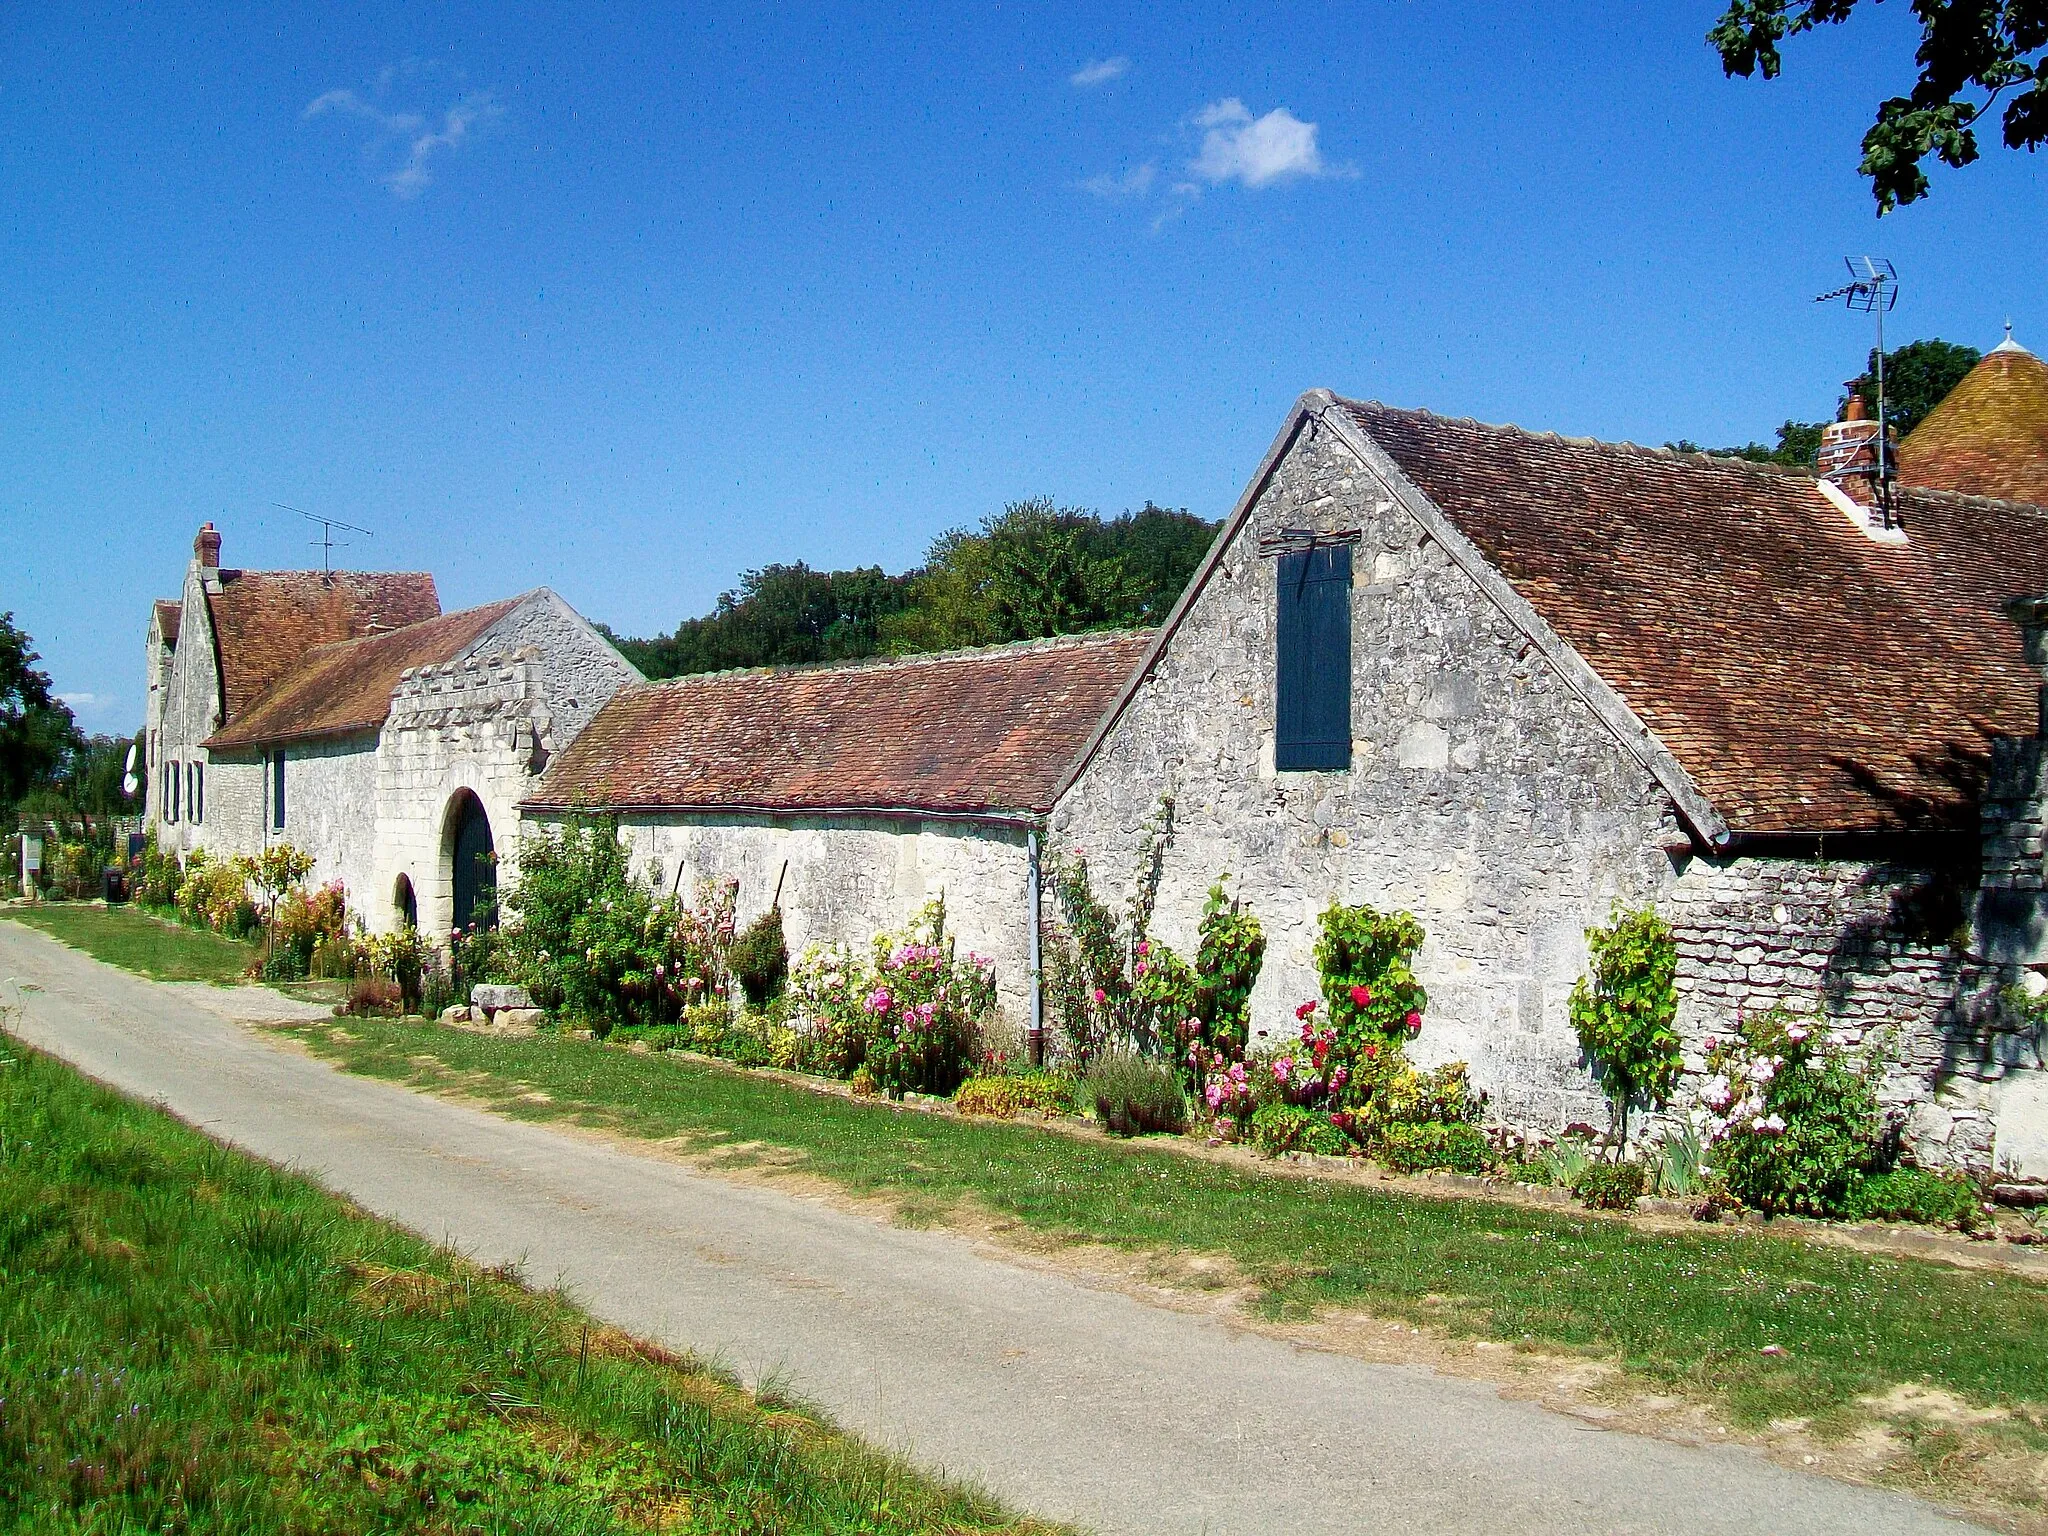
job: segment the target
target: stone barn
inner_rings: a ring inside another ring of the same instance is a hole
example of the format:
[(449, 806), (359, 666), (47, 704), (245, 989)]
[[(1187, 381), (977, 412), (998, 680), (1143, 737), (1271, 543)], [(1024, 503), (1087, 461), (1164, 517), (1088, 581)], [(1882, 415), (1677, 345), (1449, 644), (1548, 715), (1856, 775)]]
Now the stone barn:
[(374, 932), (408, 921), (437, 938), (467, 921), (503, 865), (516, 863), (517, 803), (548, 763), (637, 672), (561, 598), (545, 588), (473, 609), (443, 615), (431, 577), (421, 573), (249, 572), (219, 568), (219, 535), (202, 528), (181, 603), (154, 606), (149, 646), (151, 684), (149, 820), (164, 847), (233, 857), (286, 841), (314, 856), (314, 882), (342, 881), (351, 907)]
[(1065, 780), (1048, 823), (1054, 848), (1085, 847), (1099, 879), (1135, 871), (1141, 825), (1166, 791), (1176, 803), (1155, 928), (1185, 954), (1209, 884), (1226, 872), (1270, 934), (1254, 1024), (1277, 1033), (1315, 990), (1315, 917), (1331, 900), (1413, 911), (1429, 933), (1418, 964), (1431, 1001), (1417, 1056), (1466, 1059), (1503, 1119), (1541, 1130), (1606, 1117), (1569, 1025), (1567, 996), (1588, 962), (1584, 931), (1621, 903), (1664, 911), (1680, 938), (1681, 1026), (1695, 1065), (1702, 1036), (1772, 1004), (1823, 1013), (1852, 1034), (1896, 1033), (1888, 1096), (1911, 1109), (1910, 1131), (1928, 1162), (2048, 1161), (2029, 1139), (2048, 1118), (2036, 1041), (1997, 1000), (2021, 961), (2048, 962), (2048, 951), (1971, 935), (1968, 919), (1988, 862), (2004, 861), (2022, 908), (2041, 877), (2037, 734), (2041, 683), (2006, 604), (2048, 591), (2048, 512), (2030, 505), (1906, 487), (1879, 501), (1868, 474), (1870, 423), (1830, 428), (1832, 479), (1740, 461), (1558, 437), (1340, 399), (1319, 390), (1300, 399), (1194, 579)]
[(737, 880), (739, 921), (746, 924), (779, 898), (792, 957), (816, 941), (863, 945), (877, 933), (901, 928), (932, 898), (944, 895), (949, 927), (961, 946), (995, 960), (1000, 1001), (1015, 1024), (1030, 1015), (1035, 838), (1060, 780), (1149, 643), (1149, 633), (1117, 633), (852, 665), (691, 675), (622, 689), (540, 778), (521, 806), (524, 816), (542, 825), (597, 814), (615, 817), (634, 848), (634, 867), (667, 889), (690, 893), (699, 878)]

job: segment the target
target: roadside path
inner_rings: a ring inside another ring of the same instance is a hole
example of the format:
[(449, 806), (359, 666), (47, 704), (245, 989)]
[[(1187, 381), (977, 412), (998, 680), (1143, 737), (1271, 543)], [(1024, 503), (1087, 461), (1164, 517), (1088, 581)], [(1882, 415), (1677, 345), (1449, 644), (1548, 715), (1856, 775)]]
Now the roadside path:
[(719, 1360), (752, 1382), (773, 1375), (850, 1429), (929, 1468), (972, 1479), (1016, 1507), (1112, 1533), (1562, 1532), (1930, 1532), (1971, 1530), (1912, 1499), (1798, 1474), (1736, 1447), (1696, 1449), (1605, 1430), (1500, 1396), (1488, 1385), (1303, 1348), (1002, 1260), (953, 1235), (895, 1228), (789, 1193), (720, 1180), (674, 1164), (342, 1073), (248, 1028), (252, 1003), (274, 997), (273, 1019), (316, 1013), (277, 994), (157, 984), (108, 967), (19, 924), (0, 920), (0, 977), (23, 985), (18, 1034), (116, 1088), (162, 1104), (220, 1139), (307, 1172), (371, 1210), (488, 1263), (519, 1262), (532, 1284), (562, 1284), (594, 1313), (643, 1337)]

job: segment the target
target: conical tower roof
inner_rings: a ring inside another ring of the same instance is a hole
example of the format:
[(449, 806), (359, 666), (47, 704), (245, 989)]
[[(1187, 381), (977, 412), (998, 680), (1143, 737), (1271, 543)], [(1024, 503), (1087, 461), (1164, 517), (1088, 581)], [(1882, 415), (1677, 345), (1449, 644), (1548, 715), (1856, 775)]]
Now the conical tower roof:
[(2048, 505), (2048, 364), (2008, 337), (1982, 359), (1898, 446), (1899, 479), (1905, 484)]

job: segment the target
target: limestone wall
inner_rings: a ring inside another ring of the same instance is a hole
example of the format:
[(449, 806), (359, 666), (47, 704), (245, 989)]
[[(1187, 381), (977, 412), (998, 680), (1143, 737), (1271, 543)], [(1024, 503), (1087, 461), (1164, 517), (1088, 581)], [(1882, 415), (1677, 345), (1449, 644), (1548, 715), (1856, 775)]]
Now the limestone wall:
[(485, 809), (500, 862), (501, 883), (516, 873), (517, 805), (555, 742), (542, 656), (529, 647), (515, 656), (491, 655), (406, 672), (396, 688), (377, 751), (374, 784), (375, 859), (358, 907), (373, 931), (388, 931), (399, 920), (394, 895), (399, 875), (406, 875), (414, 889), (421, 931), (439, 939), (452, 927), (451, 818), (462, 790), (474, 794)]
[(183, 612), (179, 642), (163, 687), (157, 765), (153, 767), (145, 812), (162, 846), (182, 856), (199, 845), (234, 852), (237, 834), (221, 835), (224, 824), (215, 818), (214, 776), (209, 770), (205, 799), (206, 821), (194, 823), (183, 787), (179, 794), (179, 814), (175, 823), (165, 820), (162, 763), (205, 763), (210, 755), (198, 745), (220, 725), (222, 707), (211, 620), (205, 598), (210, 584), (217, 588), (218, 570), (201, 567), (196, 560), (189, 562), (182, 596)]
[(948, 926), (961, 952), (972, 951), (996, 961), (999, 1002), (1014, 1027), (1028, 1014), (1028, 858), (1022, 830), (959, 821), (832, 817), (728, 817), (675, 813), (631, 816), (621, 826), (632, 842), (634, 874), (688, 894), (700, 878), (738, 880), (738, 917), (742, 927), (769, 907), (786, 860), (781, 899), (787, 943), (794, 959), (811, 943), (840, 942), (863, 947), (878, 933), (903, 928), (929, 900), (944, 893)]
[[(1052, 842), (1088, 854), (1099, 894), (1120, 902), (1135, 871), (1141, 825), (1165, 791), (1175, 796), (1177, 827), (1165, 860), (1155, 932), (1187, 955), (1209, 883), (1225, 873), (1267, 928), (1269, 952), (1253, 1001), (1255, 1030), (1289, 1032), (1296, 1003), (1316, 995), (1315, 918), (1332, 900), (1414, 911), (1429, 932), (1417, 965), (1431, 1002), (1415, 1055), (1426, 1061), (1465, 1058), (1504, 1118), (1544, 1128), (1604, 1116), (1569, 1025), (1565, 998), (1585, 964), (1584, 928), (1604, 920), (1617, 897), (1638, 904), (1670, 886), (1673, 813), (1663, 791), (1523, 635), (1343, 446), (1325, 436), (1292, 446), (1154, 671), (1052, 818)], [(1361, 532), (1353, 558), (1353, 763), (1349, 772), (1277, 773), (1273, 766), (1276, 562), (1258, 556), (1257, 535), (1269, 527)]]
[(1679, 942), (1680, 1027), (1692, 1069), (1700, 1068), (1702, 1039), (1734, 1030), (1742, 1016), (1776, 1008), (1826, 1018), (1835, 1033), (1855, 1046), (1876, 1050), (1890, 1063), (1880, 1097), (1902, 1115), (1917, 1158), (1931, 1166), (1990, 1167), (2007, 1082), (2039, 1077), (2041, 1042), (2000, 1004), (1999, 992), (2016, 978), (2013, 970), (1971, 958), (1955, 945), (1966, 896), (1957, 873), (1895, 864), (1778, 858), (1691, 861), (1664, 903)]

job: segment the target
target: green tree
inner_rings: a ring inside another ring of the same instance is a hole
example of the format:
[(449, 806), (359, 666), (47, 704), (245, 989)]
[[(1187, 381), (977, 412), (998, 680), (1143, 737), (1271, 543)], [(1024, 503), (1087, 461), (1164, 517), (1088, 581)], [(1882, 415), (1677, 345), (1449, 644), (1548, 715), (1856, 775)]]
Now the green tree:
[[(1911, 342), (1885, 355), (1885, 406), (1887, 419), (1902, 437), (1913, 430), (1964, 378), (1983, 356), (1976, 348), (1932, 338)], [(1850, 386), (1875, 412), (1877, 349), (1872, 348), (1864, 372)]]
[(10, 810), (32, 789), (49, 786), (81, 742), (70, 708), (52, 694), (50, 676), (34, 665), (41, 659), (28, 635), (14, 624), (12, 612), (0, 613), (0, 810)]
[[(1870, 179), (1880, 214), (1925, 196), (1930, 187), (1922, 165), (1930, 154), (1957, 169), (1978, 159), (1977, 123), (2002, 97), (2008, 97), (2002, 119), (2003, 144), (2032, 151), (2048, 140), (2048, 0), (1914, 0), (1913, 9), (1920, 22), (1919, 76), (1910, 94), (1884, 99), (1862, 142), (1861, 173)], [(1707, 36), (1728, 75), (1776, 77), (1783, 66), (1779, 45), (1785, 37), (1848, 20), (1860, 0), (1733, 0)]]
[(1627, 911), (1617, 907), (1607, 927), (1586, 930), (1592, 963), (1590, 973), (1575, 984), (1569, 1003), (1573, 1026), (1610, 1102), (1617, 1139), (1626, 1142), (1631, 1105), (1655, 1106), (1665, 1102), (1681, 1071), (1681, 1045), (1674, 1027), (1676, 1012), (1676, 941), (1671, 929), (1652, 909)]

